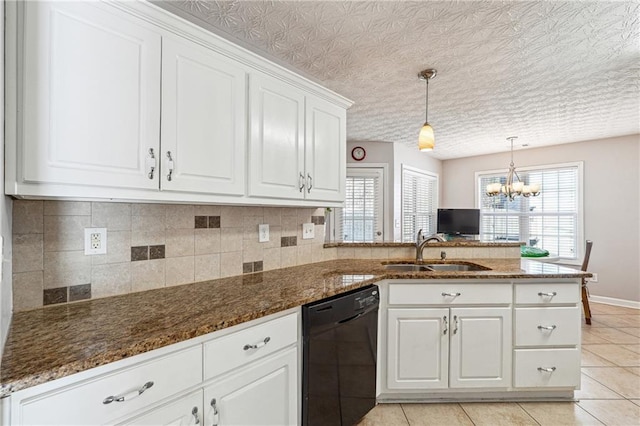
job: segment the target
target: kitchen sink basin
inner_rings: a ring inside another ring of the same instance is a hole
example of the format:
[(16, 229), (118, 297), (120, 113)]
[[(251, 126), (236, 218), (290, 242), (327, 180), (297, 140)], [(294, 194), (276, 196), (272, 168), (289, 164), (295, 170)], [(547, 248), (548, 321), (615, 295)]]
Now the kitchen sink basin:
[(477, 264), (466, 262), (464, 263), (448, 262), (446, 263), (431, 263), (421, 264), (409, 263), (387, 264), (383, 265), (384, 268), (388, 270), (413, 272), (411, 271), (452, 271), (456, 272), (465, 271), (483, 271), (491, 269)]
[(477, 271), (488, 270), (488, 268), (479, 265), (465, 264), (454, 264), (450, 263), (448, 264), (429, 264), (421, 265), (427, 267), (434, 271)]
[(424, 265), (409, 264), (405, 263), (403, 264), (390, 264), (384, 265), (384, 268), (388, 270), (401, 271), (434, 271), (428, 267)]

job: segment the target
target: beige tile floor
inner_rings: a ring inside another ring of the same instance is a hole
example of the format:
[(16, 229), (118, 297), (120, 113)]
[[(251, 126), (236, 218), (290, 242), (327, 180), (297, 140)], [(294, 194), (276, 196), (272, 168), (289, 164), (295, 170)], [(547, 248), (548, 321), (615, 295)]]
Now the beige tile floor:
[(377, 406), (360, 422), (359, 426), (402, 426), (427, 425), (442, 426), (465, 425), (598, 425), (621, 426), (640, 425), (640, 310), (592, 303), (592, 325), (583, 324), (582, 347), (582, 387), (575, 395), (579, 402), (539, 403), (472, 403), (430, 404), (382, 404)]

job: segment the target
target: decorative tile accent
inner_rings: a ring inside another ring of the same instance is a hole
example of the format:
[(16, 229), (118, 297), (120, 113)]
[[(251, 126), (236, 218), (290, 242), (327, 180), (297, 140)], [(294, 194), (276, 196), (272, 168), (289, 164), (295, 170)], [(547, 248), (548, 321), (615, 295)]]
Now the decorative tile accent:
[(208, 227), (211, 228), (220, 228), (221, 226), (221, 220), (220, 216), (208, 216)]
[(208, 219), (207, 216), (195, 216), (195, 228), (198, 229), (203, 228), (207, 228)]
[(131, 247), (131, 261), (137, 261), (148, 260), (149, 256), (149, 246), (134, 246), (136, 247)]
[(252, 273), (253, 271), (253, 262), (247, 262), (243, 263), (243, 273)]
[(91, 298), (91, 284), (83, 284), (81, 285), (69, 286), (69, 302), (89, 299)]
[(281, 247), (285, 247), (296, 246), (297, 244), (297, 237), (295, 236), (291, 236), (287, 237), (281, 237)]
[(165, 258), (165, 245), (156, 245), (152, 246), (149, 246), (149, 258), (150, 260), (157, 259), (161, 259)]
[(256, 261), (254, 262), (253, 263), (253, 271), (255, 272), (259, 272), (263, 271), (263, 261)]
[(315, 225), (324, 225), (325, 223), (325, 217), (323, 216), (312, 216), (311, 218), (311, 222)]
[(48, 305), (62, 303), (67, 303), (67, 293), (68, 287), (58, 287), (60, 288), (45, 289), (43, 292), (43, 303), (45, 306)]

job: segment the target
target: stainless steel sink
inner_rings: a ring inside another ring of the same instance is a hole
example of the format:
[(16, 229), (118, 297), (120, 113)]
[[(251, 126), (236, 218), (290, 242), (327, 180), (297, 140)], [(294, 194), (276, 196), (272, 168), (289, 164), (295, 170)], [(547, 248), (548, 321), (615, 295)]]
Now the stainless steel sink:
[(388, 270), (401, 271), (434, 271), (428, 267), (424, 265), (404, 264), (390, 264), (384, 265), (384, 268)]
[(434, 271), (477, 271), (488, 270), (488, 268), (479, 265), (463, 264), (455, 264), (449, 263), (451, 264), (428, 264), (422, 265), (429, 268)]
[(388, 264), (383, 265), (384, 268), (388, 270), (401, 271), (455, 271), (483, 271), (491, 269), (477, 264), (469, 263), (462, 263), (449, 262), (445, 263), (436, 263), (418, 264), (410, 263)]

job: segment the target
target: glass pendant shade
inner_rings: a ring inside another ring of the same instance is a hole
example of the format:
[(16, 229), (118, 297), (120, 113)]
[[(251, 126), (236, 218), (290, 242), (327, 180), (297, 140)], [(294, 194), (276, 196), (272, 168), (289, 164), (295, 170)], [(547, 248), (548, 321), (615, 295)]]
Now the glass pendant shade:
[(433, 151), (435, 144), (435, 140), (433, 128), (429, 124), (425, 122), (425, 123), (421, 129), (419, 135), (419, 151)]

